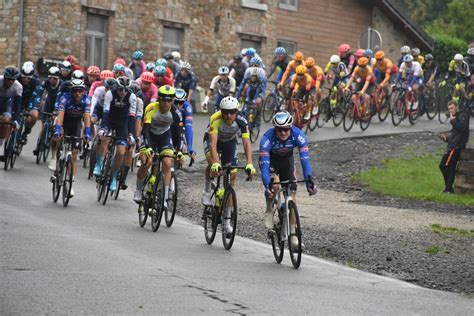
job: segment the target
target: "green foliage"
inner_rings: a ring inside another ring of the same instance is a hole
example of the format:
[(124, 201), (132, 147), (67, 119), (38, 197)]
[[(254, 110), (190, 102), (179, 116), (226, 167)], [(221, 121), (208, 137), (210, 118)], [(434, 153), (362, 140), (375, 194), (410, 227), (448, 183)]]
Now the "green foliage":
[(447, 248), (438, 246), (430, 246), (425, 249), (425, 252), (431, 254), (439, 254), (437, 253), (442, 252), (448, 254), (449, 254), (449, 252)]
[(434, 47), (433, 54), (440, 68), (443, 73), (447, 72), (448, 64), (453, 58), (456, 53), (460, 53), (464, 54), (467, 50), (467, 43), (461, 39), (448, 35), (439, 33), (434, 36), (436, 42)]
[(474, 238), (474, 230), (460, 229), (459, 229), (455, 227), (444, 227), (439, 224), (434, 224), (430, 225), (431, 228), (433, 233), (439, 234), (456, 235), (464, 237), (469, 237)]

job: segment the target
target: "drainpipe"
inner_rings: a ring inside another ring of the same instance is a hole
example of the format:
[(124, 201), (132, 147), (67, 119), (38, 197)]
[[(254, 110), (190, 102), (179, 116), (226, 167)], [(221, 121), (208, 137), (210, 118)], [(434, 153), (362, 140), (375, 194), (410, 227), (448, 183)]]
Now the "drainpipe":
[(19, 22), (19, 27), (18, 50), (17, 65), (19, 69), (21, 67), (22, 51), (23, 45), (22, 41), (23, 35), (23, 28), (24, 8), (24, 0), (20, 0), (20, 6), (19, 13), (20, 17)]

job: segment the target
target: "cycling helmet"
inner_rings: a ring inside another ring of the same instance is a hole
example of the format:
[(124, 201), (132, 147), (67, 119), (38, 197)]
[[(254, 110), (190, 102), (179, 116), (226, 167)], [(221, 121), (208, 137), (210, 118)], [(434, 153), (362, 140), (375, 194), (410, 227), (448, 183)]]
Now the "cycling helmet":
[(48, 73), (48, 77), (52, 77), (59, 78), (60, 76), (60, 69), (58, 67), (54, 66), (53, 66), (49, 68)]
[(283, 47), (277, 47), (275, 50), (275, 55), (286, 55), (286, 49)]
[(84, 90), (86, 89), (86, 87), (83, 80), (79, 79), (72, 79), (70, 82), (70, 91), (79, 89)]
[(170, 60), (174, 58), (173, 57), (171, 53), (167, 53), (164, 55), (164, 59), (166, 60)]
[(257, 53), (256, 52), (255, 48), (251, 47), (249, 49), (248, 47), (245, 53), (245, 55), (251, 57), (249, 56), (253, 56)]
[(279, 127), (284, 128), (291, 127), (293, 123), (293, 118), (289, 112), (285, 111), (279, 111), (273, 116), (272, 121), (274, 127)]
[(415, 47), (416, 48), (412, 48), (411, 50), (411, 54), (414, 56), (418, 56), (420, 53), (420, 49)]
[(19, 76), (19, 72), (17, 68), (12, 66), (5, 68), (4, 73), (4, 78), (16, 80)]
[(187, 94), (184, 89), (176, 89), (175, 95), (175, 99), (178, 101), (185, 101), (187, 96)]
[(139, 84), (136, 80), (134, 80), (132, 81), (131, 82), (129, 87), (132, 92), (136, 95), (142, 92), (141, 91)]
[(156, 66), (155, 70), (154, 68), (155, 75), (159, 76), (162, 75), (162, 76), (166, 74), (166, 68), (164, 66), (158, 65), (160, 66)]
[(87, 68), (87, 74), (90, 75), (94, 75), (99, 76), (100, 74), (100, 68), (94, 65), (93, 65)]
[(315, 65), (315, 61), (313, 57), (308, 57), (307, 59), (306, 57), (305, 63), (306, 67), (310, 67), (309, 68), (314, 66)]
[(189, 62), (183, 62), (182, 66), (181, 64), (181, 69), (184, 69), (188, 71), (191, 71), (191, 66)]
[(156, 64), (155, 62), (156, 66), (165, 66), (167, 65), (167, 61), (163, 58), (159, 58), (161, 59), (157, 59)]
[(360, 57), (357, 61), (357, 62), (359, 66), (364, 66), (368, 65), (369, 60), (368, 59), (367, 57)]
[(468, 55), (474, 56), (474, 47), (470, 47), (469, 49), (468, 47), (467, 54)]
[(117, 85), (117, 81), (116, 79), (112, 77), (109, 77), (104, 80), (104, 85), (107, 89), (111, 90), (115, 88)]
[(400, 50), (401, 53), (404, 54), (409, 54), (410, 52), (410, 47), (405, 45), (406, 46), (402, 46)]
[(242, 61), (243, 57), (240, 55), (238, 54), (234, 56), (233, 59), (235, 60)]
[(302, 62), (304, 60), (304, 56), (302, 52), (298, 51), (295, 53), (294, 60), (297, 61)]
[(125, 71), (125, 69), (124, 65), (120, 64), (116, 64), (114, 65), (112, 70), (115, 72), (116, 71), (123, 71), (121, 72)]
[(155, 67), (155, 63), (150, 63), (152, 62), (146, 64), (146, 70), (151, 72), (154, 71)]
[(361, 48), (357, 49), (354, 55), (358, 58), (364, 57), (365, 55), (365, 50), (363, 49), (359, 49)]
[(457, 61), (463, 61), (463, 57), (462, 54), (458, 54), (460, 53), (456, 54), (455, 53), (454, 60)]
[(174, 51), (170, 54), (172, 55), (174, 60), (180, 60), (181, 58), (181, 56), (179, 52), (178, 51)]
[(76, 56), (70, 55), (69, 55), (65, 57), (64, 60), (69, 62), (71, 64), (76, 64), (77, 62), (76, 58), (74, 57)]
[(218, 74), (221, 75), (228, 75), (229, 73), (230, 72), (228, 67), (224, 66), (220, 67), (218, 70)]
[(130, 84), (130, 79), (126, 76), (122, 76), (116, 79), (117, 83), (117, 87), (120, 88), (129, 88)]
[(350, 45), (348, 44), (341, 44), (339, 47), (339, 54), (342, 55), (348, 53), (350, 50)]
[(262, 60), (258, 57), (256, 56), (251, 58), (250, 63), (251, 66), (255, 65), (259, 67), (262, 65)]
[(122, 58), (117, 58), (114, 63), (114, 65), (116, 64), (120, 64), (124, 66), (125, 68), (126, 64), (126, 63), (124, 59)]
[(160, 87), (158, 92), (159, 98), (166, 100), (172, 101), (174, 99), (176, 92), (175, 88), (169, 85), (165, 85)]
[(153, 83), (155, 80), (155, 75), (154, 77), (153, 73), (147, 71), (143, 73), (142, 73), (140, 77), (140, 78), (142, 81), (143, 82)]
[(408, 54), (409, 55), (405, 55), (403, 59), (403, 62), (413, 62), (414, 59), (412, 55)]
[(220, 105), (219, 104), (221, 110), (237, 110), (239, 106), (239, 102), (238, 101), (235, 97), (230, 96), (226, 96), (228, 97), (225, 97), (221, 100)]
[(426, 55), (425, 56), (425, 61), (430, 61), (434, 59), (433, 55), (432, 54), (428, 54)]
[(374, 53), (372, 49), (369, 48), (365, 50), (365, 56), (368, 57), (373, 57)]
[(245, 48), (243, 48), (240, 53), (242, 57), (245, 56), (246, 56), (247, 49)]
[(25, 77), (32, 77), (34, 73), (34, 66), (33, 62), (29, 61), (26, 61), (22, 66), (20, 71), (22, 76)]
[(304, 65), (301, 65), (297, 66), (295, 71), (296, 73), (296, 74), (300, 75), (305, 74), (307, 70), (305, 66)]
[(71, 78), (73, 79), (77, 79), (84, 80), (84, 73), (80, 70), (76, 70), (72, 72)]
[(384, 51), (378, 51), (375, 53), (375, 57), (377, 60), (382, 59), (385, 57)]
[(137, 60), (142, 60), (144, 57), (144, 55), (142, 51), (138, 50), (132, 53), (132, 59)]
[(70, 62), (65, 60), (66, 61), (64, 61), (60, 64), (60, 68), (63, 69), (67, 70), (71, 70), (72, 65), (71, 64)]
[(250, 76), (259, 76), (259, 68), (257, 67), (249, 67), (248, 70), (250, 74)]
[(340, 60), (340, 57), (337, 55), (332, 55), (330, 58), (330, 63), (335, 64), (339, 64)]
[(114, 75), (112, 71), (108, 70), (103, 70), (100, 74), (100, 79), (103, 80), (104, 80), (108, 78), (114, 78)]

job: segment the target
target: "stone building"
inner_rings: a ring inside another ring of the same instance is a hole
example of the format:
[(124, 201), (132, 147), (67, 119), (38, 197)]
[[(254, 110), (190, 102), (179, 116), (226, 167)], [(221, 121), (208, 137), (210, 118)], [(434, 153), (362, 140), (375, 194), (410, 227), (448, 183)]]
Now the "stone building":
[(386, 50), (389, 56), (397, 56), (399, 48), (402, 44), (415, 45), (426, 51), (431, 49), (432, 40), (418, 28), (389, 0), (193, 0), (0, 0), (0, 49), (3, 53), (0, 62), (0, 68), (10, 64), (18, 64), (26, 60), (37, 61), (41, 59), (62, 60), (66, 55), (74, 54), (83, 66), (95, 64), (101, 67), (112, 67), (111, 63), (119, 56), (129, 61), (131, 52), (137, 49), (144, 51), (146, 61), (154, 61), (165, 52), (176, 50), (181, 52), (182, 57), (190, 62), (198, 76), (200, 85), (206, 87), (219, 66), (224, 64), (243, 47), (254, 46), (266, 63), (270, 63), (274, 48), (278, 45), (283, 45), (291, 52), (301, 50), (307, 55), (313, 55), (320, 64), (324, 62), (334, 53), (341, 42), (347, 42), (358, 48), (360, 35), (370, 27), (377, 29), (382, 37), (381, 48)]

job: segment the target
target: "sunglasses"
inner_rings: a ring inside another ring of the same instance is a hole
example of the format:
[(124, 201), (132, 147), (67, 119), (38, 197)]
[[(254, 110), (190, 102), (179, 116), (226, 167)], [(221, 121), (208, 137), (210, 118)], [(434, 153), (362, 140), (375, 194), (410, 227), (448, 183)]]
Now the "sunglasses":
[(285, 132), (285, 133), (290, 131), (290, 128), (286, 128), (276, 127), (275, 130), (277, 132), (281, 132), (279, 133), (284, 132)]
[(80, 94), (84, 92), (84, 90), (82, 89), (76, 89), (72, 90), (72, 93), (76, 94)]
[(182, 105), (186, 102), (184, 101), (175, 101), (175, 104), (180, 105)]
[(156, 77), (162, 78), (166, 75), (156, 75)]
[(121, 92), (125, 92), (126, 90), (126, 88), (123, 88), (121, 87), (116, 89), (118, 90), (116, 91)]
[(237, 110), (221, 110), (222, 114), (228, 115), (232, 115), (237, 113)]
[(297, 74), (297, 76), (304, 76), (304, 74)]

